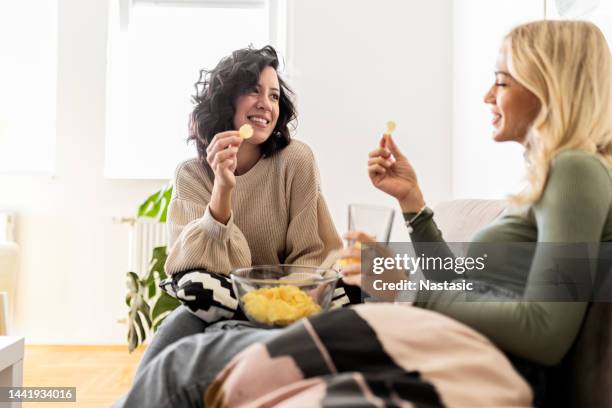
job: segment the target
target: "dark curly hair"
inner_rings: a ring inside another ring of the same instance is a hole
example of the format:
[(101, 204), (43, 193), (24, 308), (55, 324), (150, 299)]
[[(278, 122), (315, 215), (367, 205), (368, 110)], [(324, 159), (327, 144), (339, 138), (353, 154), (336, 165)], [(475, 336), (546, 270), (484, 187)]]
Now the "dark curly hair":
[[(190, 115), (188, 141), (194, 140), (197, 146), (198, 156), (202, 162), (206, 163), (206, 148), (216, 133), (234, 129), (235, 104), (237, 97), (249, 92), (257, 85), (261, 73), (268, 65), (278, 71), (279, 61), (278, 56), (274, 48), (268, 45), (260, 49), (248, 48), (236, 50), (230, 55), (222, 59), (213, 70), (201, 70), (199, 78), (195, 84), (196, 92), (192, 99), (195, 105), (194, 109)], [(268, 157), (287, 146), (291, 142), (289, 124), (296, 119), (296, 110), (292, 99), (294, 93), (279, 76), (280, 92), (278, 121), (270, 136), (261, 146), (264, 157)]]

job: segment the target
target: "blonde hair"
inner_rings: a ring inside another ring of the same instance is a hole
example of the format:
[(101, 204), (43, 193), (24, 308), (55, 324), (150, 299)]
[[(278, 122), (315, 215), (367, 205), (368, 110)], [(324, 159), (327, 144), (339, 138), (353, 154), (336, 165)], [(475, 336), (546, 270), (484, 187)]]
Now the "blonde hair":
[(533, 204), (539, 200), (545, 187), (552, 159), (561, 151), (575, 149), (598, 154), (603, 161), (612, 165), (612, 66), (610, 50), (602, 32), (592, 23), (581, 21), (538, 21), (516, 27), (506, 37), (509, 51), (508, 66), (511, 75), (537, 97), (541, 104), (540, 112), (536, 117), (527, 136), (526, 150), (528, 189), (510, 198), (513, 204)]

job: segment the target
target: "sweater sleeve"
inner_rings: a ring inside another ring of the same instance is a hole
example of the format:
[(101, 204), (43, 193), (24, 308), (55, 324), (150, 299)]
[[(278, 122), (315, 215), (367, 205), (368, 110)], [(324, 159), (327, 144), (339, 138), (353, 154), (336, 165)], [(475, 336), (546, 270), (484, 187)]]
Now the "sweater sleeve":
[[(433, 212), (430, 211), (419, 216), (417, 220), (411, 224), (412, 230), (410, 234), (412, 243), (415, 253), (427, 253), (428, 257), (441, 258), (455, 258), (454, 254), (448, 246), (443, 237), (441, 232), (433, 219)], [(445, 270), (440, 268), (423, 271), (423, 275), (429, 280), (442, 281), (451, 281), (457, 278), (457, 274), (450, 270)], [(413, 219), (418, 213), (402, 213), (406, 222)], [(425, 298), (429, 295), (425, 293)]]
[(214, 272), (228, 274), (232, 269), (250, 266), (251, 262), (251, 255), (247, 241), (243, 234), (233, 221), (233, 212), (227, 224), (223, 224), (214, 219), (210, 213), (208, 206), (210, 199), (210, 192), (202, 181), (198, 180), (197, 173), (183, 167), (178, 168), (175, 179), (173, 197), (168, 209), (167, 226), (169, 238), (168, 242), (168, 255), (165, 266), (167, 275), (191, 269), (202, 268)]
[(303, 147), (289, 165), (287, 181), (287, 188), (289, 204), (289, 222), (286, 237), (286, 252), (285, 263), (315, 266), (320, 265), (331, 250), (341, 248), (342, 242), (336, 230), (324, 198), (321, 194), (318, 170), (313, 153), (307, 146), (303, 144)]
[[(469, 325), (487, 336), (504, 350), (533, 361), (548, 365), (556, 364), (566, 354), (578, 332), (587, 306), (586, 302), (549, 302), (527, 301), (473, 302), (463, 302), (468, 294), (461, 292), (445, 292), (432, 296), (426, 307), (445, 314)], [(539, 243), (591, 243), (600, 242), (612, 199), (611, 183), (608, 171), (596, 158), (583, 153), (561, 154), (553, 161), (544, 193), (538, 203), (533, 207), (537, 226)], [(549, 267), (555, 254), (542, 245), (537, 249), (532, 261), (525, 290), (525, 299), (537, 298), (538, 282), (554, 282), (556, 270)], [(570, 291), (571, 287), (561, 288)], [(590, 271), (578, 271), (585, 274)]]

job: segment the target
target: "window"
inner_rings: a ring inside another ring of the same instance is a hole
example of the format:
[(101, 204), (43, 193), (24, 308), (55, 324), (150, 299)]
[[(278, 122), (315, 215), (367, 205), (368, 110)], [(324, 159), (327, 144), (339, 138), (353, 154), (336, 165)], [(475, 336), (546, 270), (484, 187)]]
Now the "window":
[(5, 1), (0, 3), (0, 102), (0, 172), (34, 172), (53, 173), (55, 166), (57, 47), (57, 31), (58, 9), (56, 0), (33, 0), (28, 2), (18, 1)]
[(110, 15), (108, 75), (107, 80), (107, 121), (105, 167), (105, 176), (111, 178), (139, 178), (162, 179), (171, 178), (176, 165), (184, 159), (197, 156), (195, 146), (186, 144), (188, 116), (193, 107), (191, 97), (195, 91), (194, 85), (202, 68), (212, 69), (221, 58), (236, 49), (249, 46), (260, 47), (270, 43), (278, 47), (279, 29), (278, 19), (279, 3), (261, 0), (236, 1), (184, 0), (132, 0), (131, 4), (114, 0)]
[(582, 19), (593, 22), (601, 29), (611, 47), (612, 45), (612, 2), (599, 0), (545, 0), (545, 6), (547, 17), (555, 19), (559, 18), (572, 19)]

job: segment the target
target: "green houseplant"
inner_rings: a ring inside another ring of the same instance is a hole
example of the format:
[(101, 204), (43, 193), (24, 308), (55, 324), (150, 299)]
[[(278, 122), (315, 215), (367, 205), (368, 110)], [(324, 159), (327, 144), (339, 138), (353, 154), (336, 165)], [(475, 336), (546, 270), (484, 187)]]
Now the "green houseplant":
[[(129, 351), (131, 352), (141, 344), (156, 331), (167, 315), (179, 305), (179, 301), (165, 293), (158, 285), (161, 281), (167, 277), (164, 268), (167, 255), (166, 246), (153, 248), (149, 269), (142, 277), (133, 271), (127, 272), (127, 287), (128, 291), (125, 301), (129, 309), (128, 314), (128, 335), (127, 333)], [(150, 196), (139, 206), (137, 217), (145, 217), (154, 218), (161, 222), (166, 222), (167, 211), (172, 193), (172, 185), (168, 185)]]

